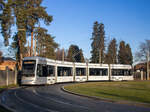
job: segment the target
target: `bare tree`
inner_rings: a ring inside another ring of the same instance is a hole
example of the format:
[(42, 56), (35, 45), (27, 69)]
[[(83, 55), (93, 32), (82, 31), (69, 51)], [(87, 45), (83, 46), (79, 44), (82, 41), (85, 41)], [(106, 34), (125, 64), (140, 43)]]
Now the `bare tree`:
[(142, 42), (139, 47), (139, 50), (136, 54), (136, 60), (134, 61), (144, 61), (145, 64), (147, 64), (147, 80), (149, 80), (149, 65), (150, 51), (150, 40), (145, 40), (145, 42)]
[[(139, 48), (139, 49), (135, 54), (135, 61), (141, 61), (144, 62), (142, 61), (146, 62), (147, 58), (147, 53), (150, 52), (150, 40), (145, 40), (145, 42), (140, 43)], [(149, 55), (149, 57), (150, 57), (150, 56)]]
[(57, 49), (56, 54), (56, 60), (67, 61), (67, 53), (68, 51), (64, 49)]

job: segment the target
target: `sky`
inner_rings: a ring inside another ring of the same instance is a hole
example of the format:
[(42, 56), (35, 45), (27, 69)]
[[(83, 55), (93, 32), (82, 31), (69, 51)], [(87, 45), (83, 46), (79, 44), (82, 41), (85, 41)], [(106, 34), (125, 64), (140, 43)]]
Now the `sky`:
[(63, 48), (68, 49), (71, 44), (75, 44), (82, 48), (85, 56), (86, 58), (90, 58), (91, 54), (90, 55), (91, 47), (91, 40), (93, 24), (96, 21), (105, 25), (106, 41), (106, 45), (107, 47), (109, 41), (113, 38), (115, 37), (116, 38), (118, 43), (122, 40), (123, 40), (127, 43), (129, 43), (132, 49), (133, 55), (137, 50), (138, 52), (138, 47), (141, 42), (144, 42), (145, 39), (150, 39), (150, 0), (43, 0), (43, 6), (47, 7), (47, 9), (46, 9), (48, 13), (49, 14), (53, 16), (53, 20), (50, 26), (45, 26), (41, 24), (42, 25), (48, 29), (49, 33), (55, 36), (55, 41), (60, 44), (60, 48)]
[(113, 38), (115, 37), (117, 39), (118, 45), (121, 40), (123, 40), (127, 43), (129, 43), (132, 49), (133, 54), (133, 56), (136, 51), (138, 51), (139, 44), (145, 40), (146, 39), (150, 39), (150, 0), (43, 0), (43, 1), (42, 5), (46, 7), (47, 7), (46, 10), (48, 14), (53, 16), (53, 20), (50, 26), (45, 26), (45, 25), (41, 23), (41, 27), (43, 27), (47, 28), (49, 33), (53, 36), (55, 37), (55, 41), (60, 45), (60, 48), (63, 48), (68, 49), (71, 44), (75, 44), (79, 46), (83, 50), (85, 58), (90, 58), (91, 56), (90, 52), (91, 50), (91, 41), (93, 24), (96, 21), (100, 22), (98, 23), (103, 23), (105, 27), (106, 41), (106, 46), (108, 46), (108, 42)]

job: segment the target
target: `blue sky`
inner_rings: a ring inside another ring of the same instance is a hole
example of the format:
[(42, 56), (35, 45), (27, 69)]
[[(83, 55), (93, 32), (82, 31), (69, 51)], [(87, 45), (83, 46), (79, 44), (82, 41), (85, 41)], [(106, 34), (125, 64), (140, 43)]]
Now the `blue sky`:
[[(129, 43), (132, 49), (133, 55), (137, 50), (138, 52), (138, 47), (140, 43), (140, 42), (144, 42), (145, 39), (150, 39), (150, 0), (43, 0), (43, 6), (47, 7), (47, 9), (46, 9), (48, 13), (49, 14), (53, 16), (53, 20), (50, 26), (46, 26), (42, 24), (40, 25), (47, 28), (49, 33), (55, 36), (55, 41), (60, 44), (60, 48), (63, 48), (68, 49), (71, 44), (75, 44), (79, 46), (79, 47), (83, 49), (84, 55), (86, 58), (90, 58), (91, 54), (90, 55), (91, 47), (91, 40), (93, 24), (96, 21), (104, 23), (105, 27), (106, 39), (106, 45), (107, 47), (109, 41), (113, 38), (115, 37), (116, 38), (118, 43), (122, 40), (123, 40), (127, 43)], [(4, 39), (0, 38), (0, 42)], [(16, 30), (14, 28), (12, 32)]]
[(69, 49), (68, 48), (70, 44), (76, 44), (80, 46), (83, 49), (85, 57), (90, 58), (91, 44), (91, 40), (90, 40), (92, 32), (93, 22), (98, 21), (104, 23), (105, 27), (106, 37), (107, 42), (111, 40), (114, 36), (117, 40), (119, 44), (119, 41), (123, 40), (127, 43), (129, 43), (132, 49), (133, 54), (134, 53), (138, 50), (138, 46), (140, 42), (142, 42), (146, 39), (150, 39), (150, 0), (44, 0), (42, 5), (47, 7), (47, 12), (51, 15), (52, 15), (54, 20), (53, 21), (50, 26), (47, 27), (48, 31), (54, 36), (56, 37), (55, 40), (59, 43), (61, 48)]

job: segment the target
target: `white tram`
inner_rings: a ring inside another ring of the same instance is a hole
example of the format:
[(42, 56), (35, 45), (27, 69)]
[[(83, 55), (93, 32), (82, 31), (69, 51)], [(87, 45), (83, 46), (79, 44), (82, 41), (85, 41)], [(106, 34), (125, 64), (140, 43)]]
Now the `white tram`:
[(45, 58), (39, 57), (26, 57), (23, 59), (22, 68), (22, 73), (21, 84), (26, 85), (31, 85), (50, 84), (66, 82), (74, 82), (95, 81), (106, 81), (110, 80), (115, 81), (129, 80), (133, 80), (132, 70), (131, 72), (132, 67), (130, 65), (110, 64), (111, 65), (106, 64), (102, 64), (84, 63), (76, 63), (63, 61), (59, 61)]

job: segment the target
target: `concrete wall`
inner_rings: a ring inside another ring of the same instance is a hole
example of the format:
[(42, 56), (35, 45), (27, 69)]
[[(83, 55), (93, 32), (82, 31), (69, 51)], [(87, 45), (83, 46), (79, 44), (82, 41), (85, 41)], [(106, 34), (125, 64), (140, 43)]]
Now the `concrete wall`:
[(6, 70), (0, 70), (0, 86), (7, 86), (12, 84), (16, 84), (16, 75), (17, 75), (15, 71), (9, 70), (7, 66)]

